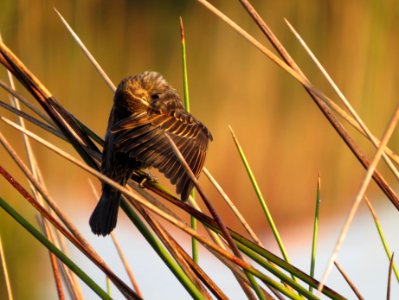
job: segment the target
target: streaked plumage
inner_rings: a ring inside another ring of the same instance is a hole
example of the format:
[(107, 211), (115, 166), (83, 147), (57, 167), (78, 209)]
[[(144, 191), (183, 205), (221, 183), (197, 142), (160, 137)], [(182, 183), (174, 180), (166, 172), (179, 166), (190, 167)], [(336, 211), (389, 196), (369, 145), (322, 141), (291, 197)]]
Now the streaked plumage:
[[(198, 177), (204, 164), (208, 143), (212, 138), (211, 134), (205, 126), (184, 110), (182, 102), (175, 90), (167, 83), (161, 75), (155, 72), (146, 72), (122, 80), (117, 89), (114, 98), (114, 104), (110, 116), (106, 135), (101, 169), (103, 173), (121, 184), (125, 185), (135, 170), (150, 167), (158, 168), (176, 187), (176, 191), (184, 202), (187, 199), (193, 187), (192, 182), (167, 141), (165, 133), (170, 136), (188, 163), (194, 174)], [(93, 233), (100, 235), (108, 235), (116, 225), (118, 209), (121, 195), (118, 191), (104, 183), (102, 195), (90, 219), (90, 225)]]

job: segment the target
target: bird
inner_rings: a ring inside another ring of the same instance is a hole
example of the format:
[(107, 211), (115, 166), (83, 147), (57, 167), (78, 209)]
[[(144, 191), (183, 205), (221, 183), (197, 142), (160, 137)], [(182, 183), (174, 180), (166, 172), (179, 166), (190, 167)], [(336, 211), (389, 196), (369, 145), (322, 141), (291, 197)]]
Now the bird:
[[(186, 201), (195, 185), (187, 173), (170, 144), (166, 135), (171, 138), (185, 159), (197, 179), (203, 167), (209, 142), (213, 140), (211, 132), (191, 114), (185, 111), (182, 100), (174, 88), (159, 73), (152, 71), (146, 71), (137, 75), (124, 78), (119, 84), (116, 90), (106, 132), (101, 162), (101, 172), (105, 175), (124, 186), (135, 171), (153, 167), (165, 175), (176, 188), (176, 193), (181, 195), (181, 201)], [(106, 236), (116, 227), (118, 214), (118, 210), (121, 199), (121, 192), (102, 181), (102, 194), (89, 220), (89, 224), (93, 233), (100, 236)]]

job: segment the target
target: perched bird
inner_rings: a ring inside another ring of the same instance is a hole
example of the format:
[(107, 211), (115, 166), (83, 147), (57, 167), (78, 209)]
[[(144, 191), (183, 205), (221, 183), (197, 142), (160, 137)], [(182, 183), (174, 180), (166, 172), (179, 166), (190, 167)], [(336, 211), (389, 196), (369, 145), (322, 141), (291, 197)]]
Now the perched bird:
[[(165, 80), (159, 73), (147, 71), (136, 76), (124, 78), (118, 86), (114, 98), (114, 103), (110, 115), (102, 158), (101, 172), (122, 185), (125, 185), (135, 170), (151, 167), (158, 169), (176, 186), (176, 192), (181, 195), (183, 201), (187, 200), (194, 184), (173, 151), (167, 139), (166, 134), (170, 136), (184, 157), (197, 179), (204, 164), (208, 143), (212, 139), (212, 135), (206, 127), (189, 113), (185, 111), (181, 99), (177, 93)], [(89, 224), (93, 233), (104, 236), (110, 233), (116, 226), (119, 205), (121, 198), (121, 193), (110, 185), (103, 183), (101, 197), (90, 218)]]

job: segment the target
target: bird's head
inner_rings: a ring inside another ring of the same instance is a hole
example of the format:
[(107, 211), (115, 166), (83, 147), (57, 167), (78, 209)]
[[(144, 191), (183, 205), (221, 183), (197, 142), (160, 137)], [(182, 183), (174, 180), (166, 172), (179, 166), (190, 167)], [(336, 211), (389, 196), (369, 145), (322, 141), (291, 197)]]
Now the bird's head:
[(131, 76), (122, 80), (116, 91), (114, 99), (114, 105), (120, 110), (128, 113), (132, 113), (157, 107), (161, 103), (166, 103), (172, 99), (175, 101), (181, 102), (181, 101), (175, 90), (167, 83), (163, 76), (156, 72), (150, 71), (146, 71), (135, 76)]

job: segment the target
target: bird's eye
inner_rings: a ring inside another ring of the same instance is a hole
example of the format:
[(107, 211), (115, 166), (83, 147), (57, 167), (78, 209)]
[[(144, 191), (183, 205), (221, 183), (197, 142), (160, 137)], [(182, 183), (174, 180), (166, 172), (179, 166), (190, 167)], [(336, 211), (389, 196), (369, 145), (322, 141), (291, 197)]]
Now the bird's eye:
[(151, 97), (152, 101), (153, 100), (159, 99), (159, 94), (152, 94)]

